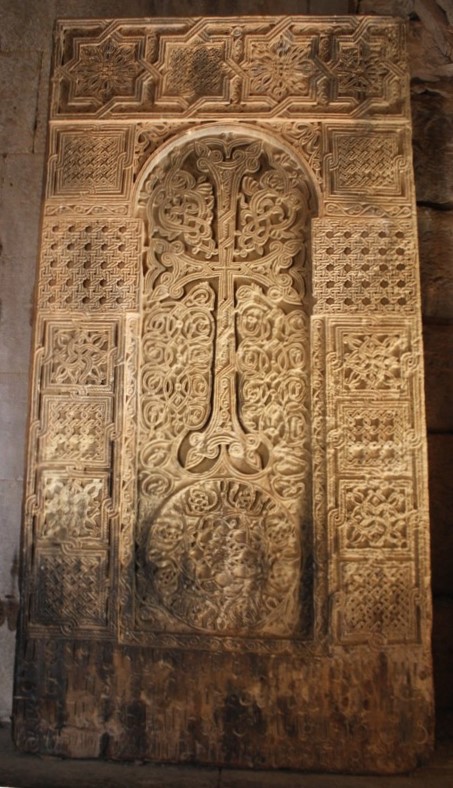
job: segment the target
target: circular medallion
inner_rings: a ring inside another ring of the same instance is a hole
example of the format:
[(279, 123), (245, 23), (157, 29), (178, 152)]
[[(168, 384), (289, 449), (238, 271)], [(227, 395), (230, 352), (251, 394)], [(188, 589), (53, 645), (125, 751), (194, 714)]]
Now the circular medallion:
[(277, 635), (293, 630), (298, 613), (298, 590), (300, 578), (300, 535), (296, 521), (284, 507), (264, 490), (247, 482), (224, 479), (213, 479), (196, 483), (177, 492), (164, 504), (151, 526), (147, 556), (155, 596), (165, 609), (185, 624), (199, 630), (229, 634), (243, 634), (260, 631)]

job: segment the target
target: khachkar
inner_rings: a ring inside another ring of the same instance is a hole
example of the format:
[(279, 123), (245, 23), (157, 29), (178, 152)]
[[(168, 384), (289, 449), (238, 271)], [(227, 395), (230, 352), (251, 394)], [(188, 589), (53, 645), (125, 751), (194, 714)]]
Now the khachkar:
[(428, 534), (418, 279), (404, 27), (384, 18), (255, 18), (61, 22), (57, 31), (50, 123), (48, 172), (38, 284), (23, 555), (23, 607), (15, 695), (15, 738), (21, 749), (52, 754), (324, 770), (391, 772), (410, 768), (430, 752), (432, 732)]

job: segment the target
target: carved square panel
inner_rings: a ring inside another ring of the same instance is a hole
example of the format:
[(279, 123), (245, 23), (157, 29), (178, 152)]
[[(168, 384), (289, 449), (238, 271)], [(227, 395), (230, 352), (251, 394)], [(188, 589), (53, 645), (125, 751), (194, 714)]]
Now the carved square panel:
[(338, 531), (340, 543), (340, 551), (343, 557), (359, 554), (371, 550), (377, 555), (381, 555), (388, 551), (392, 555), (399, 553), (408, 555), (413, 547), (413, 542), (417, 525), (417, 513), (412, 499), (413, 495), (411, 480), (392, 479), (386, 481), (381, 478), (369, 478), (366, 482), (339, 480), (339, 509), (334, 515), (334, 526)]
[(228, 100), (228, 84), (227, 71), (224, 64), (225, 58), (225, 43), (204, 43), (199, 40), (191, 46), (183, 43), (164, 42), (164, 51), (163, 60), (166, 68), (162, 70), (162, 78), (156, 100), (174, 99), (184, 96), (189, 104), (202, 96), (208, 99), (214, 98)]
[(387, 199), (392, 197), (407, 198), (407, 183), (406, 179), (407, 163), (404, 153), (405, 131), (385, 128), (372, 129), (358, 126), (358, 128), (351, 127), (331, 128), (328, 133), (328, 145), (330, 153), (326, 156), (326, 183), (329, 196), (342, 198), (353, 197), (367, 199), (373, 204), (381, 198)]
[(72, 319), (73, 320), (50, 320), (46, 322), (44, 353), (42, 364), (42, 384), (44, 389), (67, 391), (69, 388), (84, 391), (88, 386), (90, 391), (104, 392), (114, 390), (114, 363), (116, 356), (116, 333), (117, 329), (115, 321), (104, 321)]
[(38, 501), (38, 512), (36, 530), (36, 538), (42, 543), (66, 544), (74, 548), (82, 548), (88, 545), (104, 543), (108, 541), (108, 515), (111, 504), (109, 497), (109, 474), (70, 474), (64, 471), (46, 470), (40, 476), (37, 487)]
[(144, 99), (148, 85), (152, 80), (153, 72), (149, 64), (150, 41), (143, 26), (124, 27), (117, 30), (112, 30), (112, 25), (98, 20), (94, 20), (87, 23), (81, 22), (78, 30), (70, 28), (58, 48), (56, 64), (56, 74), (58, 78), (58, 115), (68, 114), (73, 116), (91, 114), (103, 116), (121, 104), (123, 113)]
[(43, 229), (41, 271), (38, 286), (38, 302), (41, 308), (51, 310), (58, 309), (70, 311), (121, 311), (128, 308), (133, 310), (137, 307), (140, 246), (140, 224), (137, 220), (123, 219), (69, 219), (60, 217), (46, 220)]
[(382, 639), (390, 643), (401, 643), (417, 640), (417, 590), (414, 568), (412, 563), (391, 561), (385, 562), (349, 561), (340, 564), (340, 584), (342, 589), (338, 601), (338, 611), (340, 638), (344, 643), (357, 643), (371, 640), (377, 643)]
[(338, 467), (343, 472), (352, 472), (362, 475), (364, 471), (369, 473), (376, 469), (388, 473), (408, 473), (411, 465), (411, 425), (409, 407), (395, 402), (389, 402), (384, 405), (375, 403), (355, 404), (339, 402), (337, 413), (337, 423), (339, 427)]
[(384, 398), (411, 398), (413, 377), (419, 363), (418, 352), (418, 343), (414, 342), (414, 324), (401, 317), (355, 317), (346, 318), (339, 316), (330, 323), (329, 340), (329, 347), (332, 353), (331, 380), (339, 396), (345, 397), (374, 399), (378, 396)]
[(86, 396), (74, 398), (45, 395), (42, 404), (42, 427), (40, 442), (41, 447), (40, 454), (43, 461), (55, 463), (65, 462), (90, 463), (105, 465), (109, 464), (109, 453), (112, 434), (112, 399), (105, 397), (90, 398)]
[(316, 312), (409, 313), (414, 312), (418, 290), (416, 261), (417, 249), (413, 223), (405, 221), (352, 219), (347, 222), (343, 219), (330, 218), (314, 221), (313, 252), (315, 261), (313, 279)]
[(70, 553), (59, 550), (52, 551), (40, 549), (36, 557), (36, 592), (32, 601), (31, 620), (33, 624), (62, 627), (68, 632), (78, 629), (104, 627), (107, 623), (107, 598), (108, 588), (107, 583), (106, 554), (98, 552)]
[(48, 197), (71, 199), (78, 198), (90, 199), (95, 202), (100, 195), (111, 198), (128, 199), (131, 182), (132, 150), (131, 145), (132, 129), (108, 126), (100, 129), (91, 126), (57, 127), (52, 130), (51, 151), (49, 162)]

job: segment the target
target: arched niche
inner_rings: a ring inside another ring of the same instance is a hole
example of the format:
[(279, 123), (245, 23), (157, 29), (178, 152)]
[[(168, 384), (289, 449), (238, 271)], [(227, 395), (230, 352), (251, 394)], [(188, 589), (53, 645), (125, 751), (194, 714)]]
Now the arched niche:
[(312, 479), (310, 396), (310, 327), (311, 293), (310, 226), (318, 204), (314, 182), (297, 155), (270, 134), (241, 125), (204, 126), (184, 134), (161, 148), (143, 170), (137, 191), (138, 215), (144, 220), (146, 243), (142, 279), (137, 461), (137, 625), (164, 627), (166, 631), (247, 637), (307, 635), (311, 625)]

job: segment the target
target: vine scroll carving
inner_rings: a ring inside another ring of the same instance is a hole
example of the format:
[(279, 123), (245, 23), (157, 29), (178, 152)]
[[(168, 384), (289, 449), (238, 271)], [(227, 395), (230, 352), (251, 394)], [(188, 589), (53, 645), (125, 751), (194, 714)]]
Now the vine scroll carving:
[[(308, 522), (310, 421), (308, 407), (309, 377), (306, 248), (311, 195), (293, 157), (245, 135), (209, 135), (173, 150), (146, 180), (142, 196), (150, 230), (148, 261), (144, 280), (142, 346), (143, 350), (139, 446), (139, 514), (148, 574), (161, 605), (171, 615), (196, 628), (244, 633), (267, 631), (282, 634), (298, 629), (302, 528)], [(145, 616), (150, 604), (146, 593), (142, 605)]]

